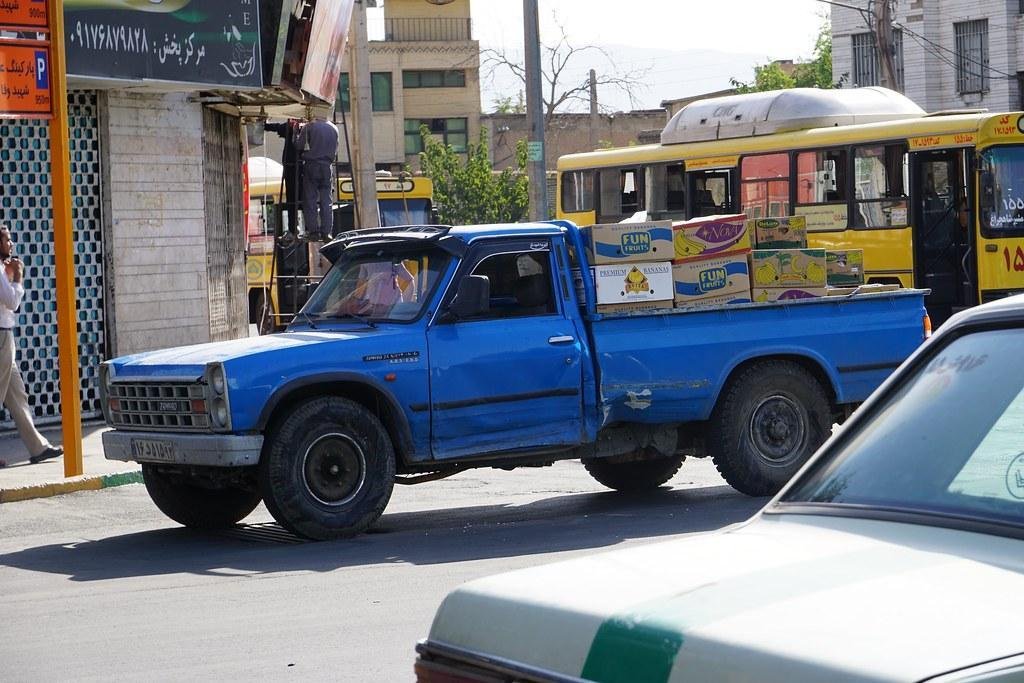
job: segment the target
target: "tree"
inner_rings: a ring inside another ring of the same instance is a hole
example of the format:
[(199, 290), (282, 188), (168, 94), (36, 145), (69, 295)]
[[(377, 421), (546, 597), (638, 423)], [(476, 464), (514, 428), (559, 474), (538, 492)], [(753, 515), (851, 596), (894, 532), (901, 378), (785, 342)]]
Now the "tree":
[(784, 89), (796, 87), (827, 88), (834, 87), (832, 76), (832, 47), (830, 23), (826, 20), (819, 31), (814, 48), (813, 56), (810, 60), (798, 62), (791, 75), (786, 73), (776, 61), (754, 67), (755, 75), (753, 82), (745, 83), (731, 77), (730, 82), (739, 93), (744, 93)]
[[(543, 85), (542, 92), (545, 116), (545, 126), (550, 125), (555, 113), (573, 103), (584, 104), (589, 108), (590, 94), (590, 83), (589, 76), (574, 79), (569, 76), (586, 57), (602, 57), (609, 69), (597, 70), (596, 81), (598, 86), (612, 87), (626, 94), (632, 107), (637, 107), (639, 91), (646, 88), (643, 82), (651, 68), (620, 69), (607, 50), (595, 45), (576, 46), (570, 40), (564, 26), (560, 23), (556, 14), (554, 20), (559, 30), (559, 39), (553, 44), (541, 44), (541, 56)], [(492, 79), (499, 70), (509, 70), (526, 86), (526, 75), (524, 63), (504, 50), (486, 49), (481, 51), (481, 64)]]
[(464, 156), (431, 135), (427, 127), (423, 126), (420, 131), (425, 150), (420, 153), (421, 167), (425, 175), (431, 178), (440, 222), (451, 225), (516, 222), (525, 215), (528, 207), (527, 146), (523, 139), (516, 143), (516, 165), (495, 174), (490, 160), (486, 132), (482, 129), (478, 144), (470, 143)]
[(493, 114), (526, 114), (526, 107), (524, 94), (521, 89), (514, 98), (512, 95), (496, 97), (493, 103), (494, 109)]

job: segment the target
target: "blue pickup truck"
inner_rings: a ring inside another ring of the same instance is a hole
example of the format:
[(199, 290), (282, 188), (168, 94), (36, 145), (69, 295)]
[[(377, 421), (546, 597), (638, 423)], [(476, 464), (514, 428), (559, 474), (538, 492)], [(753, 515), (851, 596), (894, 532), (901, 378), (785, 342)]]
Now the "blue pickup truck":
[(637, 491), (661, 486), (678, 470), (684, 458), (710, 455), (727, 482), (742, 492), (760, 496), (776, 492), (826, 438), (832, 425), (861, 401), (925, 339), (927, 324), (922, 291), (911, 290), (691, 311), (679, 310), (598, 314), (583, 233), (568, 222), (463, 227), (414, 226), (348, 232), (322, 249), (334, 265), (286, 333), (169, 349), (113, 359), (101, 367), (105, 416), (111, 428), (103, 437), (106, 458), (141, 462), (145, 484), (155, 504), (171, 518), (191, 528), (221, 528), (240, 522), (262, 500), (277, 521), (296, 534), (325, 540), (362, 532), (382, 514), (395, 483), (416, 483), (452, 475), (468, 468), (540, 466), (562, 459), (580, 459), (594, 478), (614, 490)]

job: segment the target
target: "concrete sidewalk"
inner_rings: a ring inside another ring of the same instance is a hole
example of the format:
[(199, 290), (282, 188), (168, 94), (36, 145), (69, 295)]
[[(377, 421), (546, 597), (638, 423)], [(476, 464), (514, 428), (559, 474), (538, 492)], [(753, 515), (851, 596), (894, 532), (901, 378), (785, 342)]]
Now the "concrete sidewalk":
[[(105, 460), (103, 455), (101, 435), (107, 429), (102, 423), (95, 422), (83, 424), (83, 475), (65, 479), (63, 457), (36, 464), (29, 464), (27, 451), (15, 432), (0, 434), (0, 461), (6, 461), (6, 467), (0, 468), (0, 504), (57, 495), (81, 490), (96, 490), (112, 486), (142, 482), (139, 464)], [(59, 444), (63, 441), (60, 427), (40, 430), (53, 444)]]

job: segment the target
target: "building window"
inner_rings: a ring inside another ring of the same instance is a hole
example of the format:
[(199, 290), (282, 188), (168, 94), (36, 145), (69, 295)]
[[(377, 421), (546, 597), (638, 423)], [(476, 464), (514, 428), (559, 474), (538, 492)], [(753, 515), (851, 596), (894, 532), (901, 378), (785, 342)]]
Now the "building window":
[(454, 152), (463, 153), (467, 152), (468, 137), (467, 118), (437, 118), (433, 119), (405, 119), (405, 154), (412, 155), (422, 152), (424, 148), (420, 130), (421, 126), (426, 126), (431, 134), (440, 138), (443, 143), (452, 147)]
[[(880, 69), (874, 34), (869, 32), (852, 35), (853, 77), (855, 87), (860, 87), (880, 85)], [(892, 35), (892, 43), (894, 54), (894, 63), (896, 83), (896, 89), (902, 91), (904, 87), (903, 50), (903, 38), (901, 30), (895, 29)]]
[(409, 89), (420, 88), (453, 87), (465, 87), (465, 70), (418, 70), (416, 71), (402, 71), (403, 88)]
[(986, 92), (988, 88), (988, 19), (954, 23), (957, 73), (957, 89), (960, 94)]
[[(392, 84), (392, 74), (388, 72), (372, 72), (371, 77), (371, 88), (372, 112), (387, 112), (393, 110)], [(338, 100), (341, 104), (342, 110), (346, 112), (351, 111), (350, 88), (350, 79), (348, 73), (341, 73), (339, 81), (339, 93)]]

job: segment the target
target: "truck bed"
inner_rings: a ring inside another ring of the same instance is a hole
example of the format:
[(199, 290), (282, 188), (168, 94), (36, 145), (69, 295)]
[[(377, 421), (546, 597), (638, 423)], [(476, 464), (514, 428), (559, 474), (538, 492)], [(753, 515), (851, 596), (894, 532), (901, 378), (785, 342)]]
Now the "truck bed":
[(785, 358), (801, 361), (831, 390), (837, 404), (860, 402), (923, 341), (924, 290), (903, 290), (786, 302), (742, 304), (705, 309), (672, 309), (586, 316), (594, 355), (602, 426), (619, 422), (662, 423), (707, 420), (724, 383), (739, 366), (756, 359)]

